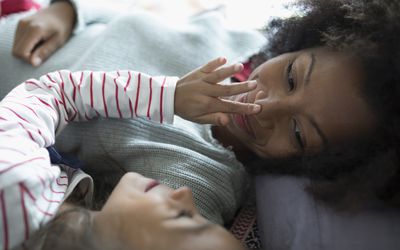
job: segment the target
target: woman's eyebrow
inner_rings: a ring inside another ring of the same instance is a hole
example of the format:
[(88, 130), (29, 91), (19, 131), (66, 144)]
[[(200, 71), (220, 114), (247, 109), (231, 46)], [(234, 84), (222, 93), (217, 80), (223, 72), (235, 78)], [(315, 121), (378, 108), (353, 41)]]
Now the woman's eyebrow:
[(311, 57), (311, 58), (308, 68), (307, 73), (305, 79), (305, 85), (307, 85), (309, 83), (313, 69), (314, 69), (314, 66), (316, 62), (316, 58), (314, 54), (312, 53), (307, 54)]

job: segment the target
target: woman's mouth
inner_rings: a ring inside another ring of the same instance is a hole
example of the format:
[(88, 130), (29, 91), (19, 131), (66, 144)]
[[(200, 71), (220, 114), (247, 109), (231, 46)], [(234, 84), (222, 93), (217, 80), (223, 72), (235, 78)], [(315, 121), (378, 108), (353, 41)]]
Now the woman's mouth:
[(157, 182), (159, 181), (153, 180), (146, 186), (145, 191), (146, 192), (150, 191), (151, 189), (159, 185), (161, 183)]
[(234, 122), (240, 129), (244, 131), (251, 136), (254, 137), (254, 134), (249, 125), (247, 116), (246, 115), (242, 115), (234, 114), (233, 117)]
[[(251, 136), (254, 137), (254, 133), (249, 123), (247, 115), (234, 114), (232, 115), (233, 119), (233, 120), (237, 127), (244, 131)], [(239, 102), (243, 103), (247, 103), (247, 94), (243, 94), (239, 96), (236, 101)]]

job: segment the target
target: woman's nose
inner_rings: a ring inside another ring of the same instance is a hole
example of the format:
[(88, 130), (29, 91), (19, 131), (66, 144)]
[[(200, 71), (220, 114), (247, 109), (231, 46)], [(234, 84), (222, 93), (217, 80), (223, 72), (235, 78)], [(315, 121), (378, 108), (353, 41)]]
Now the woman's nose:
[(282, 118), (289, 115), (291, 109), (289, 101), (287, 98), (276, 95), (267, 94), (263, 89), (257, 92), (254, 103), (261, 105), (261, 111), (253, 117), (255, 118), (261, 126), (270, 129), (272, 129), (277, 121)]

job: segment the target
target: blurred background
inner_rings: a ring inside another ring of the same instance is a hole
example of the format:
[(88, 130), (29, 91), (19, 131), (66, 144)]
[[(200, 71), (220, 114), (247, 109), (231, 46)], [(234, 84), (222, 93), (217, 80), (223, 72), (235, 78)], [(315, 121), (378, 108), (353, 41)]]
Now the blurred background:
[[(217, 8), (223, 8), (226, 15), (227, 24), (235, 27), (252, 28), (260, 28), (266, 23), (266, 16), (283, 16), (290, 15), (290, 12), (283, 7), (291, 2), (288, 0), (166, 0), (117, 0), (124, 4), (130, 4), (142, 8), (157, 12), (169, 20), (176, 21), (196, 13), (203, 10)], [(106, 2), (109, 0), (84, 0), (87, 1)]]
[[(220, 8), (224, 11), (227, 25), (240, 28), (259, 28), (263, 27), (267, 20), (266, 17), (281, 16), (287, 16), (292, 13), (285, 8), (285, 6), (294, 0), (81, 0), (82, 3), (92, 4), (94, 3), (109, 10), (121, 12), (126, 12), (135, 8), (140, 8), (157, 13), (160, 17), (165, 18), (170, 22), (179, 22), (188, 17), (195, 14), (208, 9)], [(39, 2), (45, 2), (49, 0), (36, 0)]]

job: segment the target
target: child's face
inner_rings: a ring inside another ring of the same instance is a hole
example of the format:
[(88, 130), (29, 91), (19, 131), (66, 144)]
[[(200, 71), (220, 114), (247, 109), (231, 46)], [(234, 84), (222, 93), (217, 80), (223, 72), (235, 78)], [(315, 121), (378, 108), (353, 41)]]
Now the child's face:
[(254, 70), (249, 78), (258, 80), (258, 87), (249, 93), (232, 97), (236, 101), (260, 104), (262, 109), (258, 114), (246, 116), (232, 115), (231, 123), (226, 128), (247, 147), (260, 156), (266, 158), (277, 158), (316, 152), (330, 146), (348, 141), (352, 138), (361, 136), (372, 129), (375, 123), (375, 117), (362, 96), (360, 89), (363, 78), (359, 64), (354, 58), (338, 52), (333, 52), (325, 48), (315, 48), (291, 53), (283, 54), (264, 63)]
[(174, 190), (164, 185), (159, 184), (153, 180), (134, 173), (129, 173), (124, 176), (116, 187), (101, 211), (94, 216), (94, 230), (98, 233), (106, 245), (109, 242), (117, 242), (130, 249), (152, 249), (156, 250), (179, 249), (188, 249), (192, 250), (201, 249), (228, 249), (232, 250), (243, 249), (240, 243), (228, 232), (220, 226), (212, 223), (201, 216), (197, 211), (194, 204), (191, 191), (187, 188), (182, 188)]

